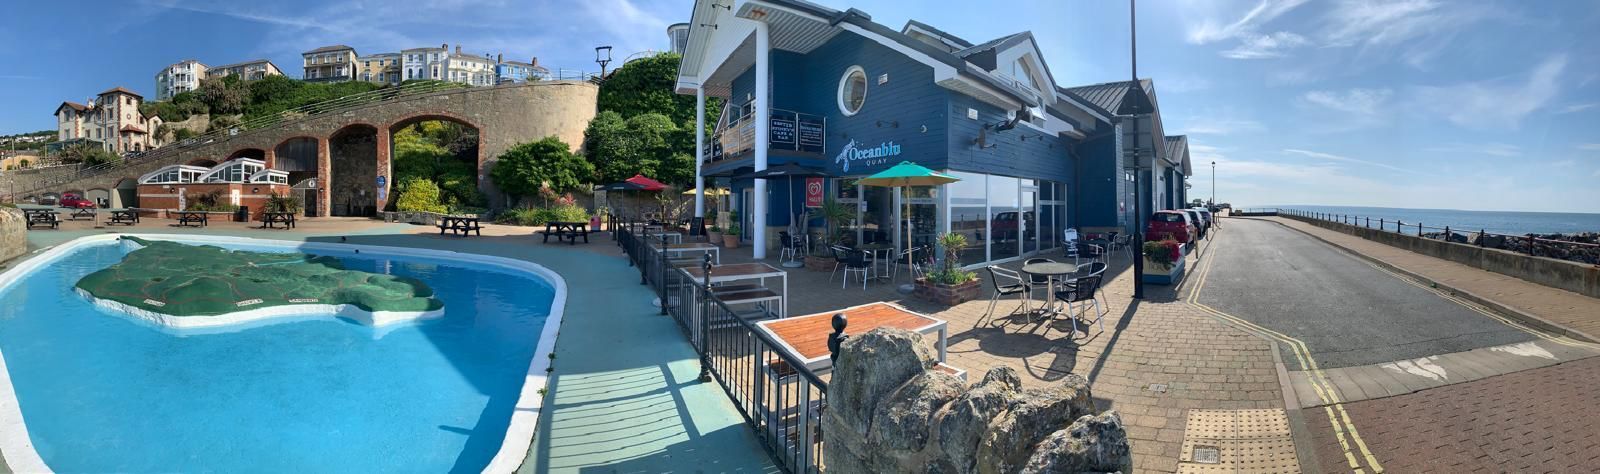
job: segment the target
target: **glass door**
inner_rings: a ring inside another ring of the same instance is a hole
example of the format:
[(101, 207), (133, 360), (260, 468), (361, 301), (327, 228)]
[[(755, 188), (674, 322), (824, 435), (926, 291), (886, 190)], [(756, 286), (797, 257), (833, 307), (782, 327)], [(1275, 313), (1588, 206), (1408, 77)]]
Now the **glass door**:
[(738, 214), (740, 221), (738, 224), (741, 229), (740, 242), (749, 242), (752, 240), (749, 236), (754, 234), (752, 232), (753, 212), (751, 212), (754, 208), (753, 189), (747, 188), (742, 191), (741, 201)]
[(1040, 248), (1038, 239), (1040, 235), (1039, 228), (1038, 211), (1037, 207), (1039, 188), (1034, 185), (1035, 181), (1027, 179), (1020, 181), (1024, 184), (1020, 187), (1019, 206), (1022, 218), (1020, 223), (1021, 227), (1021, 254), (1026, 255), (1031, 255), (1037, 252)]

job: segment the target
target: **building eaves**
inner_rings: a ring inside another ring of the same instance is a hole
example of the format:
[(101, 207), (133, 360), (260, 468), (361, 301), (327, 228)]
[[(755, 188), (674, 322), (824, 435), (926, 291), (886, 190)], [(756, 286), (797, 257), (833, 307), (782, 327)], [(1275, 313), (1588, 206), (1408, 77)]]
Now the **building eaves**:
[(144, 97), (139, 94), (119, 86), (120, 87), (115, 87), (102, 92), (96, 95), (101, 96), (116, 93), (121, 93), (138, 97), (142, 99)]
[(302, 53), (305, 54), (313, 54), (345, 50), (349, 50), (354, 53), (354, 48), (346, 45), (334, 45), (321, 47)]
[(959, 37), (927, 24), (916, 20), (908, 20), (907, 27), (914, 26), (918, 28), (935, 34), (964, 48), (969, 48), (973, 46), (971, 42)]

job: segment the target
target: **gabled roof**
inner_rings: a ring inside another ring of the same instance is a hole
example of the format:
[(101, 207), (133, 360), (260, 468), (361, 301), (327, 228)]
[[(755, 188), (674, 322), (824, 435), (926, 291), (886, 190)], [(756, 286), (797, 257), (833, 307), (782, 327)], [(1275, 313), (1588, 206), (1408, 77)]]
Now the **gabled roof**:
[(1189, 148), (1186, 135), (1165, 136), (1166, 153), (1168, 161), (1180, 166), (1183, 176), (1192, 176), (1192, 168), (1190, 160)]
[(972, 46), (971, 42), (927, 24), (914, 20), (908, 20), (907, 24), (902, 28), (901, 33), (906, 35), (913, 28), (925, 31), (962, 48), (968, 48)]
[(124, 88), (119, 86), (109, 89), (98, 94), (100, 96), (108, 95), (109, 94), (120, 93), (134, 96), (143, 99), (142, 95), (136, 93)]
[(346, 50), (355, 51), (354, 48), (349, 46), (340, 44), (341, 45), (333, 45), (321, 47), (302, 53), (305, 54), (313, 54), (327, 52)]
[(69, 101), (64, 101), (55, 111), (55, 113), (58, 114), (62, 108), (70, 108), (78, 112), (82, 112), (86, 111), (89, 107), (85, 105)]
[[(1130, 81), (1119, 81), (1057, 89), (1082, 99), (1102, 112), (1111, 115), (1117, 110), (1127, 92)], [(1141, 84), (1147, 91), (1152, 90), (1153, 83), (1149, 78), (1140, 80)]]
[(994, 39), (977, 45), (971, 46), (955, 53), (958, 56), (965, 58), (981, 52), (999, 49), (1003, 49), (1002, 45), (1009, 46), (1024, 39), (1031, 38), (1031, 32), (1025, 31)]

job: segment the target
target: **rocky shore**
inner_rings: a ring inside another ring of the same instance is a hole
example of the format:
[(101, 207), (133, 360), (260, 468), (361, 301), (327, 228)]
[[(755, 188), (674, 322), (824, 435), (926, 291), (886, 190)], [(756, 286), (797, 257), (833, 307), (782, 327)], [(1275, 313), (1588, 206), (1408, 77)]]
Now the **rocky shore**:
[[(1451, 242), (1477, 245), (1525, 254), (1529, 252), (1527, 237), (1533, 237), (1533, 255), (1591, 264), (1600, 265), (1600, 233), (1590, 232), (1571, 234), (1529, 234), (1518, 237), (1474, 232), (1466, 234), (1451, 232), (1447, 239)], [(1428, 232), (1421, 235), (1426, 239), (1445, 239), (1444, 232)], [(1570, 243), (1583, 244), (1590, 245), (1575, 245)]]

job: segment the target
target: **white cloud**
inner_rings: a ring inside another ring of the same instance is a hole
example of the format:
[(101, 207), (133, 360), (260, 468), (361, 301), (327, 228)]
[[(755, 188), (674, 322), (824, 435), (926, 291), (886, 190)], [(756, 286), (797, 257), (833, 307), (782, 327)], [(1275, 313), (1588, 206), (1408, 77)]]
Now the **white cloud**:
[(1242, 36), (1240, 45), (1220, 53), (1223, 57), (1234, 59), (1259, 59), (1278, 58), (1286, 56), (1288, 50), (1309, 44), (1308, 40), (1302, 36), (1294, 33), (1281, 31), (1265, 35), (1248, 35)]
[(1556, 113), (1560, 114), (1575, 113), (1593, 108), (1600, 107), (1600, 103), (1584, 103), (1578, 104), (1569, 105), (1560, 109)]
[(1574, 167), (1578, 165), (1578, 161), (1572, 159), (1568, 159), (1564, 160), (1553, 161), (1548, 164), (1553, 167), (1564, 168), (1569, 168)]
[(1188, 41), (1194, 44), (1204, 44), (1236, 38), (1243, 34), (1253, 34), (1259, 25), (1269, 22), (1303, 4), (1307, 0), (1263, 0), (1233, 23), (1223, 25), (1211, 18), (1205, 18), (1200, 23), (1189, 26), (1187, 37)]
[(1455, 154), (1478, 154), (1505, 157), (1515, 157), (1520, 156), (1524, 153), (1519, 146), (1503, 143), (1492, 142), (1478, 144), (1456, 143), (1425, 148), (1424, 151)]
[(1284, 149), (1283, 152), (1293, 154), (1324, 160), (1361, 164), (1403, 172), (1421, 174), (1420, 172), (1387, 164), (1326, 153), (1299, 149)]
[(1485, 19), (1510, 16), (1489, 5), (1463, 4), (1445, 4), (1435, 0), (1345, 0), (1335, 3), (1323, 18), (1325, 24), (1320, 37), (1325, 46), (1338, 47), (1360, 46), (1363, 54), (1395, 55), (1411, 66), (1421, 69), (1434, 57), (1453, 44), (1455, 36), (1468, 30), (1468, 26)]
[(1205, 118), (1201, 119), (1186, 121), (1184, 126), (1176, 128), (1181, 134), (1198, 135), (1227, 135), (1241, 133), (1252, 133), (1265, 131), (1266, 127), (1261, 123), (1257, 121), (1245, 119), (1215, 118)]
[(1301, 98), (1310, 103), (1337, 111), (1363, 115), (1375, 115), (1381, 112), (1380, 107), (1386, 104), (1393, 91), (1389, 89), (1371, 89), (1355, 88), (1344, 92), (1332, 91), (1309, 91)]
[(1546, 103), (1555, 98), (1560, 89), (1560, 77), (1568, 62), (1567, 56), (1563, 54), (1546, 59), (1529, 72), (1525, 81), (1516, 83), (1500, 80), (1479, 81), (1446, 86), (1419, 86), (1415, 95), (1419, 106), (1431, 109), (1453, 123), (1468, 128), (1484, 130), (1506, 128), (1516, 129), (1523, 118), (1535, 111), (1544, 109)]

